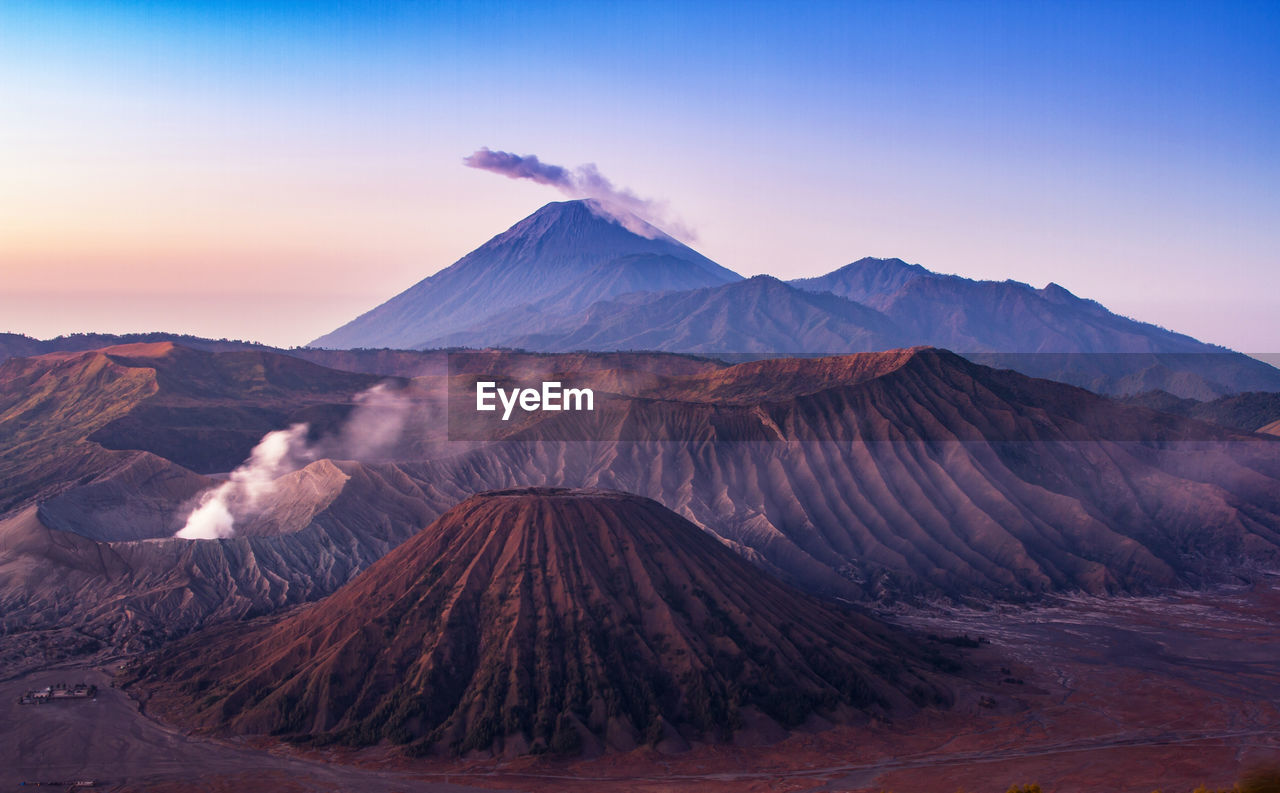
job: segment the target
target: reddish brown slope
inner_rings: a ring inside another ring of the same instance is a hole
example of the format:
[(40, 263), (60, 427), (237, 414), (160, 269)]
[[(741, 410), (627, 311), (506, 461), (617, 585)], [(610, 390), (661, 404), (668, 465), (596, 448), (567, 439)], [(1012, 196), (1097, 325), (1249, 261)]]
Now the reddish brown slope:
[(96, 474), (122, 463), (125, 456), (105, 451), (98, 445), (84, 442), (87, 436), (130, 412), (159, 389), (154, 369), (124, 365), (103, 350), (84, 353), (57, 353), (30, 359), (11, 359), (0, 364), (0, 483), (0, 514), (42, 494), (55, 491), (78, 479)]
[(378, 377), (329, 369), (271, 351), (254, 350), (208, 353), (169, 344), (161, 354), (138, 355), (131, 351), (140, 344), (103, 351), (121, 365), (154, 371), (158, 390), (124, 415), (99, 428), (88, 439), (110, 449), (137, 449), (150, 451), (201, 473), (228, 471), (241, 463), (264, 433), (306, 421), (318, 435), (335, 429), (352, 407), (352, 396), (378, 382)]
[(743, 727), (799, 723), (815, 712), (837, 718), (852, 715), (849, 707), (880, 712), (941, 700), (946, 696), (921, 670), (923, 653), (879, 623), (801, 594), (761, 573), (710, 536), (647, 498), (599, 491), (516, 490), (472, 496), (326, 600), (284, 619), (202, 633), (161, 652), (139, 672), (142, 687), (157, 690), (157, 702), (184, 721), (210, 728), (369, 744), (388, 738), (418, 751), (570, 751), (723, 736)]
[(201, 473), (229, 471), (242, 462), (264, 433), (301, 421), (309, 422), (317, 434), (337, 426), (352, 408), (352, 396), (379, 381), (376, 377), (332, 370), (282, 355), (259, 350), (210, 353), (161, 342), (123, 345), (85, 352), (63, 352), (0, 362), (0, 514), (33, 500), (46, 498), (70, 486), (134, 461), (136, 451), (147, 451)]

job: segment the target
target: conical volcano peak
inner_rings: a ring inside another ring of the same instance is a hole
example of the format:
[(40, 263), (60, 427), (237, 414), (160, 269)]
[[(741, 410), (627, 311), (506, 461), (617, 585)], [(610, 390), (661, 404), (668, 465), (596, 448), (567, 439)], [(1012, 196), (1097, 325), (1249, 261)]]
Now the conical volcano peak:
[(600, 223), (622, 225), (612, 218), (589, 199), (575, 199), (566, 201), (550, 202), (544, 205), (512, 226), (503, 236), (507, 234), (526, 235), (536, 235), (561, 225), (578, 225)]
[[(547, 204), (488, 241), (463, 258), (333, 332), (313, 341), (314, 346), (341, 348), (422, 348), (475, 328), (513, 308), (533, 304), (589, 284), (598, 284), (582, 299), (602, 300), (634, 289), (635, 277), (611, 278), (632, 256), (663, 257), (664, 271), (644, 288), (657, 290), (721, 285), (741, 278), (635, 216), (600, 201), (581, 199)], [(561, 310), (576, 311), (586, 307), (572, 301)]]
[[(276, 734), (298, 740), (373, 745), (389, 739), (415, 753), (594, 753), (648, 744), (677, 748), (693, 741), (729, 739), (747, 724), (765, 725), (773, 732), (801, 724), (813, 713), (835, 720), (914, 709), (949, 699), (915, 642), (884, 623), (800, 593), (763, 573), (706, 532), (651, 499), (621, 492), (536, 488), (492, 491), (469, 497), (325, 600), (285, 618), (191, 637), (163, 651), (142, 671), (163, 670), (154, 702), (163, 709), (185, 700), (184, 721), (227, 734)], [(208, 693), (194, 709), (180, 694), (184, 686), (199, 685)]]
[(615, 257), (638, 253), (671, 253), (696, 254), (678, 241), (634, 215), (592, 199), (548, 203), (487, 242), (467, 258), (484, 251), (523, 250), (527, 248), (539, 258), (562, 258), (578, 252)]
[(595, 199), (586, 198), (548, 203), (512, 227), (509, 231), (521, 234), (540, 234), (559, 226), (591, 226), (603, 224), (616, 226), (646, 239), (669, 241), (680, 245), (673, 237), (629, 210)]

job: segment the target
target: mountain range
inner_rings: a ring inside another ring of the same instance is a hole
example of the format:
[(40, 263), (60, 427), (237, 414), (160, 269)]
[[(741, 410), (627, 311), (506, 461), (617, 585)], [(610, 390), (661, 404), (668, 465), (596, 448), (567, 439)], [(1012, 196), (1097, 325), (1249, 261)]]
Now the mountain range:
[[(976, 362), (1081, 386), (1098, 393), (1127, 396), (1156, 391), (1204, 402), (1243, 392), (1280, 392), (1280, 370), (1259, 360), (1163, 328), (1122, 317), (1053, 283), (1040, 290), (1016, 281), (979, 281), (937, 273), (897, 259), (863, 258), (820, 277), (784, 282), (766, 275), (745, 279), (650, 226), (648, 236), (634, 233), (588, 201), (550, 203), (452, 265), (305, 347), (285, 351), (292, 355), (353, 370), (419, 374), (424, 360), (404, 353), (415, 350), (504, 348), (546, 352), (640, 350), (693, 353), (732, 362), (756, 357), (837, 354), (927, 345), (952, 350)], [(257, 344), (157, 333), (120, 335), (80, 334), (43, 341), (15, 334), (0, 334), (0, 359), (129, 343), (174, 341), (184, 346), (213, 351), (269, 349)], [(343, 349), (367, 351), (343, 357)]]
[(1053, 283), (1040, 290), (1016, 281), (979, 281), (937, 273), (897, 259), (863, 258), (820, 277), (783, 282), (765, 275), (745, 279), (654, 228), (651, 237), (634, 233), (586, 200), (548, 204), (462, 259), (311, 344), (326, 348), (517, 348), (542, 351), (662, 350), (727, 356), (839, 354), (924, 345), (950, 349), (978, 361), (1118, 395), (1161, 389), (1182, 397), (1204, 400), (1239, 391), (1280, 391), (1280, 370), (1248, 357), (1157, 326), (1122, 317)]
[[(329, 594), (469, 495), (488, 490), (531, 486), (616, 489), (655, 499), (772, 575), (813, 593), (876, 601), (936, 597), (1020, 600), (1055, 591), (1142, 592), (1212, 580), (1280, 559), (1280, 440), (1118, 402), (1068, 385), (981, 366), (950, 353), (926, 348), (813, 359), (767, 359), (734, 365), (666, 353), (551, 355), (475, 352), (401, 387), (412, 408), (403, 441), (385, 458), (308, 457), (275, 478), (255, 514), (238, 523), (233, 538), (195, 541), (173, 538), (198, 495), (216, 486), (255, 444), (257, 432), (311, 419), (318, 449), (342, 428), (377, 375), (352, 374), (266, 351), (209, 352), (158, 343), (16, 359), (0, 364), (0, 465), (6, 485), (0, 516), (0, 606), (6, 643), (34, 630), (65, 629), (114, 647), (146, 647), (212, 622), (270, 613)], [(447, 394), (494, 372), (561, 377), (599, 389), (597, 412), (533, 416), (487, 441), (444, 442)], [(372, 361), (400, 367), (403, 357), (373, 354)]]

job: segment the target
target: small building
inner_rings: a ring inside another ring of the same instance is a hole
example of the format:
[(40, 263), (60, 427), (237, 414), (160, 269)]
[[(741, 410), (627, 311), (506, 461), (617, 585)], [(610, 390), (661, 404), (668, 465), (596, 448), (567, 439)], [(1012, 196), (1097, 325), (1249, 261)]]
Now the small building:
[(79, 683), (71, 687), (64, 683), (57, 683), (41, 689), (33, 689), (26, 692), (18, 699), (18, 703), (23, 705), (38, 704), (45, 704), (52, 701), (94, 699), (98, 688), (94, 685)]

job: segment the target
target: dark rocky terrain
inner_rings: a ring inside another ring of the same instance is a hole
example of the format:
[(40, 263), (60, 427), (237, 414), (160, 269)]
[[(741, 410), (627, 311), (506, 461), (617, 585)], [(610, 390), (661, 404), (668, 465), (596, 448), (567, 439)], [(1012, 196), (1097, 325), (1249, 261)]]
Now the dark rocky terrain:
[(1126, 403), (1209, 422), (1226, 427), (1254, 432), (1263, 432), (1269, 425), (1274, 427), (1280, 420), (1280, 393), (1266, 392), (1249, 392), (1225, 396), (1206, 401), (1178, 397), (1163, 391), (1149, 391), (1126, 398)]
[[(86, 644), (132, 651), (152, 646), (209, 622), (262, 614), (327, 595), (404, 540), (444, 508), (393, 468), (321, 461), (291, 476), (259, 519), (234, 538), (196, 541), (171, 538), (175, 525), (165, 526), (163, 539), (93, 539), (78, 531), (93, 513), (78, 512), (69, 517), (62, 501), (50, 507), (29, 507), (0, 520), (0, 611), (3, 615), (0, 659), (23, 669), (40, 662), (25, 652), (33, 631), (72, 628), (76, 635), (61, 637), (57, 645), (75, 648)], [(129, 521), (115, 517), (127, 532), (148, 520), (155, 521), (146, 501), (129, 499)], [(115, 479), (109, 486), (127, 494), (128, 483)], [(163, 515), (170, 515), (180, 502), (162, 503)]]
[[(806, 793), (958, 790), (994, 793), (1033, 783), (1058, 793), (1230, 790), (1235, 782), (1280, 761), (1280, 671), (1275, 667), (1280, 591), (1274, 577), (1249, 587), (1234, 586), (1140, 598), (1062, 596), (1031, 606), (924, 609), (900, 617), (921, 633), (942, 633), (944, 644), (984, 636), (980, 647), (962, 651), (969, 664), (950, 708), (924, 708), (895, 718), (793, 731), (776, 743), (700, 743), (678, 754), (650, 748), (557, 759), (542, 754), (519, 757), (404, 757), (395, 745), (362, 749), (284, 745), (269, 737), (220, 740), (158, 720), (112, 684), (111, 671), (73, 662), (0, 683), (0, 717), (22, 729), (0, 730), (0, 785), (17, 786), (23, 781), (94, 778), (102, 789), (153, 793), (318, 791), (456, 793), (503, 790), (530, 793), (633, 793), (637, 791), (761, 793), (783, 789)], [(100, 687), (95, 701), (32, 708), (15, 704), (21, 692), (53, 683), (79, 681)], [(1259, 793), (1271, 788), (1240, 786)]]

